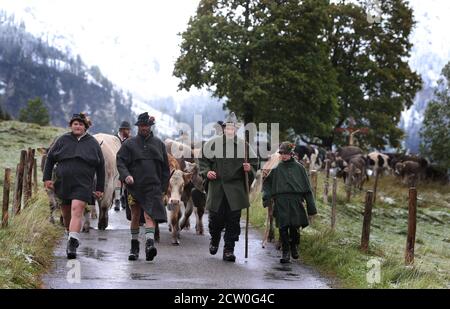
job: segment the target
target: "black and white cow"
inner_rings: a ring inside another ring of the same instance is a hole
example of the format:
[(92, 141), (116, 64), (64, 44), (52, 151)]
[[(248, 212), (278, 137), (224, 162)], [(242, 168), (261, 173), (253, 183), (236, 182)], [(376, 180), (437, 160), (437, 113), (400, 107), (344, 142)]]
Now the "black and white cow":
[(375, 177), (378, 171), (384, 172), (382, 171), (388, 171), (390, 170), (389, 161), (389, 156), (385, 154), (375, 151), (370, 153), (366, 156), (367, 167), (372, 170)]

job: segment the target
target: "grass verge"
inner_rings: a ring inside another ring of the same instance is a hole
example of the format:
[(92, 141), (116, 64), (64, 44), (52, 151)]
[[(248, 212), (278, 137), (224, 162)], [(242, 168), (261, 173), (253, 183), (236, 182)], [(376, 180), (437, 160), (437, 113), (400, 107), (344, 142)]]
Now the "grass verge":
[(0, 229), (0, 288), (41, 288), (41, 275), (51, 267), (53, 260), (53, 253), (54, 247), (61, 234), (61, 228), (48, 222), (48, 202), (45, 193), (41, 191), (30, 202), (30, 206), (24, 209), (21, 214), (10, 219), (8, 228)]
[[(431, 184), (425, 184), (418, 186), (419, 197), (415, 255), (415, 262), (413, 266), (404, 266), (404, 252), (406, 244), (407, 218), (407, 199), (408, 189), (402, 186), (391, 176), (382, 177), (377, 193), (378, 199), (373, 209), (369, 252), (365, 254), (359, 250), (364, 208), (364, 193), (355, 193), (350, 204), (346, 202), (342, 179), (339, 183), (337, 210), (337, 226), (335, 231), (330, 230), (330, 205), (322, 202), (322, 196), (324, 179), (319, 174), (317, 206), (319, 213), (313, 225), (301, 231), (300, 257), (302, 262), (316, 267), (322, 274), (336, 279), (337, 286), (343, 288), (450, 288), (450, 248), (448, 236), (450, 232), (450, 188)], [(250, 220), (253, 226), (265, 230), (266, 210), (262, 207), (261, 199), (256, 199), (251, 208)], [(370, 284), (371, 278), (374, 279), (379, 264), (380, 281)], [(374, 183), (370, 182), (364, 187), (369, 190)]]

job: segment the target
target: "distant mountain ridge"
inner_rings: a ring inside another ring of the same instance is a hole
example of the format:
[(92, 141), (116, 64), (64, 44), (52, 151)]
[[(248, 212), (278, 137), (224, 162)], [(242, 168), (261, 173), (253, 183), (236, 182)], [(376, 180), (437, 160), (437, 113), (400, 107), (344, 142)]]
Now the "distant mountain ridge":
[(66, 126), (72, 114), (83, 111), (88, 113), (94, 124), (91, 130), (93, 133), (100, 132), (111, 133), (116, 130), (122, 120), (132, 121), (137, 117), (132, 109), (133, 101), (132, 95), (117, 88), (103, 75), (98, 67), (87, 67), (78, 55), (75, 59), (69, 54), (53, 47), (42, 40), (28, 33), (23, 23), (17, 23), (14, 18), (0, 10), (0, 107), (16, 119), (20, 109), (26, 105), (28, 100), (37, 97), (41, 97), (49, 111), (52, 126)]

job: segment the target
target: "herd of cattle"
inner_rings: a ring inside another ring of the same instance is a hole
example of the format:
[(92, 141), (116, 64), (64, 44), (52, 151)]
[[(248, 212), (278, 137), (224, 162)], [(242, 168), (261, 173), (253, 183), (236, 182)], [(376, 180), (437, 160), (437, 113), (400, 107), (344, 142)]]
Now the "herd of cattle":
[(383, 153), (375, 151), (367, 154), (360, 148), (355, 146), (347, 146), (339, 148), (334, 152), (326, 151), (322, 149), (309, 146), (296, 146), (295, 152), (298, 159), (303, 162), (309, 165), (309, 170), (317, 170), (325, 168), (327, 159), (329, 161), (331, 171), (338, 177), (342, 177), (346, 183), (350, 182), (355, 187), (362, 189), (364, 182), (377, 173), (391, 173), (400, 178), (402, 183), (411, 186), (416, 185), (418, 181), (431, 181), (445, 184), (449, 183), (448, 171), (432, 164), (425, 158), (415, 155), (411, 155), (399, 153)]
[[(373, 173), (392, 173), (400, 178), (403, 183), (413, 185), (420, 181), (436, 181), (446, 184), (450, 181), (446, 170), (439, 169), (422, 157), (402, 154), (373, 152), (366, 154), (359, 147), (353, 146), (343, 147), (332, 153), (316, 147), (300, 145), (295, 148), (295, 155), (310, 171), (324, 169), (328, 166), (332, 175), (343, 178), (345, 183), (361, 190), (365, 182)], [(202, 219), (205, 211), (206, 197), (206, 191), (203, 185), (203, 180), (199, 173), (198, 156), (201, 151), (201, 145), (196, 147), (166, 138), (165, 143), (168, 155), (170, 168), (170, 177), (168, 189), (164, 197), (164, 201), (167, 208), (169, 229), (173, 245), (179, 245), (180, 231), (190, 228), (190, 217), (194, 212), (196, 219), (195, 231), (202, 236), (204, 232)], [(120, 147), (120, 141), (115, 136), (104, 134), (93, 135), (101, 146), (105, 161), (105, 193), (103, 199), (99, 201), (98, 228), (105, 229), (108, 225), (108, 212), (114, 201), (115, 188), (120, 185), (116, 165), (116, 155)], [(254, 200), (258, 195), (261, 189), (263, 179), (271, 169), (279, 163), (279, 155), (275, 152), (258, 172), (255, 180), (251, 187), (250, 200)], [(83, 231), (89, 231), (90, 226), (89, 217), (94, 218), (98, 217), (94, 207), (91, 207), (90, 215), (86, 214)], [(53, 213), (58, 207), (53, 192), (49, 191), (51, 218), (53, 218)], [(156, 237), (159, 241), (159, 232)], [(176, 151), (176, 156), (171, 152)]]

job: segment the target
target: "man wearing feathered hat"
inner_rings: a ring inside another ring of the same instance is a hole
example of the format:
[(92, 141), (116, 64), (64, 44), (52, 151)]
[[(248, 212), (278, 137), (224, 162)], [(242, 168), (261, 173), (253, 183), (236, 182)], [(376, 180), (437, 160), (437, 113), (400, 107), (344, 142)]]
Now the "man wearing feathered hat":
[(130, 226), (131, 236), (131, 247), (129, 260), (137, 260), (139, 256), (139, 221), (142, 210), (144, 212), (145, 220), (145, 237), (146, 241), (145, 250), (147, 262), (153, 260), (157, 254), (157, 250), (155, 246), (155, 229), (157, 223), (167, 222), (167, 214), (163, 202), (163, 193), (167, 189), (170, 173), (167, 154), (165, 145), (160, 139), (153, 135), (152, 128), (155, 123), (154, 117), (150, 117), (147, 112), (139, 115), (138, 120), (135, 124), (138, 128), (138, 135), (127, 139), (122, 145), (117, 154), (117, 166), (121, 181), (125, 182), (129, 195), (129, 206), (131, 210), (131, 222)]
[[(236, 257), (234, 253), (235, 242), (239, 240), (241, 211), (250, 206), (247, 192), (245, 186), (245, 172), (249, 172), (249, 183), (253, 181), (257, 168), (257, 158), (253, 150), (249, 147), (248, 161), (246, 164), (244, 156), (240, 156), (240, 150), (244, 149), (245, 145), (244, 141), (236, 136), (237, 126), (237, 119), (234, 113), (230, 113), (224, 122), (224, 134), (214, 137), (204, 145), (202, 155), (199, 159), (200, 165), (200, 173), (208, 182), (208, 189), (206, 206), (209, 211), (209, 230), (211, 237), (209, 250), (211, 255), (215, 255), (218, 250), (222, 232), (225, 228), (224, 239), (223, 261), (235, 262)], [(207, 153), (207, 149), (212, 149), (216, 150), (221, 148), (223, 152), (217, 155), (212, 155)]]
[[(60, 201), (62, 214), (65, 227), (68, 232), (69, 237), (66, 250), (67, 258), (72, 259), (76, 258), (80, 237), (79, 233), (81, 229), (82, 217), (85, 208), (88, 203), (92, 205), (93, 199), (93, 188), (95, 188), (94, 193), (96, 198), (101, 198), (104, 192), (105, 172), (104, 158), (99, 144), (95, 138), (87, 132), (91, 123), (84, 113), (81, 113), (73, 115), (69, 123), (71, 132), (65, 134), (58, 138), (49, 150), (45, 164), (43, 179), (46, 189), (53, 190)], [(57, 164), (55, 172), (56, 178), (55, 182), (52, 181), (52, 175), (55, 164)], [(95, 187), (94, 186), (94, 176), (96, 176)]]

